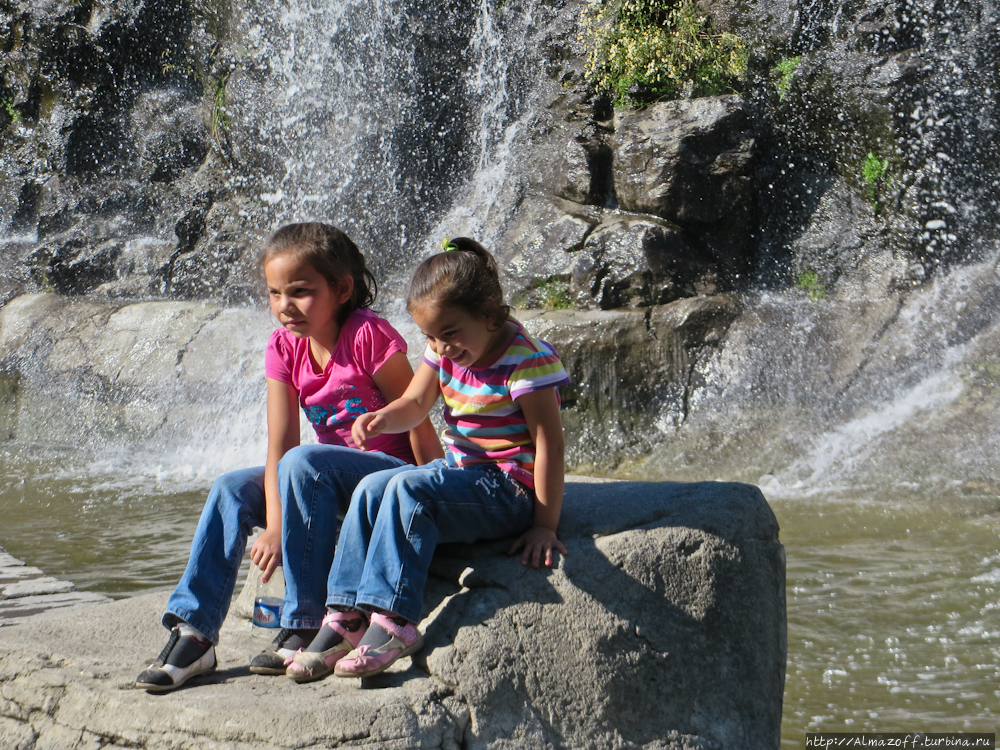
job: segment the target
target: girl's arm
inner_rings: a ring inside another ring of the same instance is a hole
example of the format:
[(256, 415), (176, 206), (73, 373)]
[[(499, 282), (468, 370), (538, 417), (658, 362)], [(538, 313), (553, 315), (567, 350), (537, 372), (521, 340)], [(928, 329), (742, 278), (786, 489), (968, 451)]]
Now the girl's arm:
[(355, 421), (352, 430), (352, 438), (361, 450), (367, 450), (367, 442), (370, 438), (383, 433), (401, 433), (413, 429), (426, 419), (439, 393), (438, 374), (425, 362), (421, 362), (415, 374), (402, 395), (380, 410), (360, 415)]
[[(413, 371), (407, 358), (402, 352), (396, 352), (388, 358), (372, 376), (375, 383), (387, 401), (392, 402), (400, 398), (413, 378)], [(418, 425), (409, 431), (410, 443), (418, 465), (427, 463), (444, 455), (440, 442), (429, 419), (425, 417)]]
[(536, 498), (533, 525), (516, 540), (509, 551), (512, 555), (523, 549), (521, 564), (538, 567), (542, 560), (547, 567), (553, 564), (553, 548), (565, 555), (569, 554), (556, 535), (562, 504), (564, 484), (564, 441), (556, 389), (552, 387), (524, 394), (516, 399), (522, 410), (536, 450), (534, 469), (534, 477)]
[(266, 515), (265, 528), (258, 536), (251, 548), (250, 558), (263, 572), (262, 581), (267, 582), (282, 559), (281, 545), (282, 541), (282, 506), (278, 485), (277, 465), (285, 453), (300, 443), (298, 399), (298, 392), (289, 384), (267, 377), (268, 396), (267, 401), (268, 445), (264, 480)]

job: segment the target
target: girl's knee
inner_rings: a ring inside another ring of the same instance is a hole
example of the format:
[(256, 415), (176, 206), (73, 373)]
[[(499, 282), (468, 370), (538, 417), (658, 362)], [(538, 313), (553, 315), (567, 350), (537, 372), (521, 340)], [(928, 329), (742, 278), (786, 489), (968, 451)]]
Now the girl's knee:
[(210, 500), (215, 499), (216, 502), (246, 501), (250, 500), (263, 491), (263, 470), (248, 469), (231, 472), (219, 476), (215, 481), (209, 496)]
[(279, 482), (285, 482), (292, 476), (304, 472), (314, 474), (315, 470), (313, 458), (322, 447), (318, 445), (299, 445), (288, 450), (278, 462), (278, 472)]
[(402, 472), (393, 476), (387, 484), (384, 495), (394, 503), (400, 506), (407, 506), (418, 503), (423, 504), (434, 501), (435, 493), (429, 490), (428, 474), (418, 468), (412, 471)]
[(374, 515), (382, 503), (387, 494), (391, 494), (391, 488), (400, 476), (411, 473), (405, 469), (390, 469), (372, 473), (365, 476), (359, 481), (352, 496), (351, 505), (365, 507), (370, 515)]

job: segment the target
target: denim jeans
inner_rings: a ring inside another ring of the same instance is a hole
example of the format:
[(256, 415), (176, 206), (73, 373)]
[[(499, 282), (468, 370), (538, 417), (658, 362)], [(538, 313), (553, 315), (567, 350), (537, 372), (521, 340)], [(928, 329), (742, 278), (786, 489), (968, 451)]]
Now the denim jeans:
[[(282, 547), (285, 594), (281, 625), (290, 628), (319, 628), (325, 612), (326, 583), (337, 541), (339, 521), (344, 515), (355, 486), (365, 475), (382, 470), (409, 466), (403, 460), (378, 452), (367, 453), (351, 448), (327, 445), (304, 445), (289, 450), (277, 465), (283, 524)], [(265, 527), (264, 472), (263, 466), (227, 473), (215, 481), (199, 521), (186, 570), (168, 602), (162, 623), (169, 628), (181, 621), (190, 624), (215, 643), (229, 607), (248, 538), (254, 527)]]
[(481, 539), (496, 539), (520, 534), (532, 524), (535, 493), (492, 464), (452, 469), (443, 458), (420, 467), (406, 466), (369, 475), (358, 484), (343, 524), (329, 579), (327, 604), (389, 611), (414, 623), (420, 620), (423, 590), (434, 550), (438, 542), (471, 542)]

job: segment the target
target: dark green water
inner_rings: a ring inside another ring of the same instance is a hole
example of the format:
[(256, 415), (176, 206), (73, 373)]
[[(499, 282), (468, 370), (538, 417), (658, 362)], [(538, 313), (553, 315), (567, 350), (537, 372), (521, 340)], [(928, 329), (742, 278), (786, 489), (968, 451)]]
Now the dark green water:
[[(783, 746), (801, 749), (806, 731), (995, 731), (1000, 719), (1000, 517), (996, 498), (940, 497), (931, 498), (819, 497), (771, 497), (787, 554), (788, 657), (783, 729)], [(81, 588), (124, 597), (149, 588), (173, 586), (183, 568), (194, 527), (211, 479), (193, 472), (128, 469), (107, 464), (68, 468), (76, 457), (49, 450), (42, 461), (0, 451), (0, 546), (54, 576), (74, 581)]]

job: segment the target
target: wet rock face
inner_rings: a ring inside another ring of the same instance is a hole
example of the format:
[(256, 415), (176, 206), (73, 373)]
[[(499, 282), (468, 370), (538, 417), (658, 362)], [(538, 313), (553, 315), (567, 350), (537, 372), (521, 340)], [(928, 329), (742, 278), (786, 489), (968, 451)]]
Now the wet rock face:
[[(19, 239), (3, 248), (4, 264), (10, 271), (6, 296), (24, 289), (51, 288), (65, 294), (100, 293), (126, 297), (193, 296), (175, 272), (202, 238), (207, 211), (225, 192), (214, 164), (224, 160), (218, 145), (220, 110), (204, 98), (226, 80), (219, 41), (225, 30), (228, 3), (174, 0), (152, 3), (137, 1), (120, 3), (9, 3), (0, 10), (0, 37), (4, 46), (0, 74), (0, 127), (5, 132), (0, 154), (8, 178), (0, 191), (0, 230)], [(207, 283), (198, 292), (217, 296), (223, 284)], [(225, 257), (227, 271), (240, 259)]]
[(715, 291), (715, 278), (711, 269), (713, 262), (684, 230), (670, 222), (652, 217), (637, 218), (626, 215), (612, 215), (589, 234), (571, 272), (571, 289), (578, 307), (585, 309), (592, 307), (607, 309), (660, 305), (701, 292)]
[[(582, 124), (571, 105), (563, 121), (555, 123), (547, 142), (534, 147), (552, 167), (541, 172), (507, 227), (498, 252), (510, 273), (512, 290), (529, 301), (539, 301), (533, 290), (550, 283), (568, 285), (572, 304), (582, 309), (642, 308), (686, 297), (736, 288), (752, 265), (759, 231), (755, 174), (756, 140), (742, 100), (734, 95), (660, 104), (603, 121), (585, 120)], [(592, 102), (586, 106), (593, 118), (600, 110)]]
[(614, 169), (615, 189), (619, 204), (625, 210), (654, 214), (682, 226), (708, 246), (724, 274), (731, 278), (747, 270), (752, 260), (755, 233), (758, 225), (755, 172), (755, 141), (742, 99), (736, 95), (661, 103), (641, 111), (624, 114), (617, 119), (614, 140)]
[(711, 224), (754, 207), (753, 180), (754, 141), (742, 99), (735, 95), (660, 103), (640, 111), (623, 113), (617, 119), (613, 142), (615, 188), (620, 207), (625, 210), (655, 214), (682, 224)]
[(567, 455), (570, 465), (606, 466), (630, 455), (646, 455), (666, 429), (683, 425), (699, 389), (704, 388), (704, 365), (710, 360), (741, 310), (737, 295), (719, 294), (710, 296), (691, 297), (638, 310), (563, 310), (543, 312), (517, 311), (529, 333), (555, 346), (573, 383), (561, 390)]
[[(281, 221), (320, 218), (340, 223), (363, 247), (380, 279), (407, 272), (414, 260), (464, 225), (499, 255), (511, 301), (521, 306), (610, 311), (646, 319), (660, 306), (760, 286), (789, 287), (805, 273), (830, 297), (882, 300), (932, 279), (938, 266), (974, 258), (998, 237), (1000, 188), (995, 11), (979, 0), (957, 8), (926, 0), (878, 0), (799, 7), (786, 0), (701, 0), (718, 27), (743, 36), (754, 51), (743, 95), (658, 103), (641, 111), (617, 112), (585, 83), (578, 20), (584, 0), (532, 0), (483, 6), (403, 3), (391, 17), (380, 17), (377, 3), (359, 3), (354, 17), (340, 19), (336, 4), (319, 5), (306, 28), (265, 0), (85, 0), (79, 3), (8, 0), (0, 9), (0, 304), (39, 289), (125, 298), (184, 298), (243, 304), (259, 292), (254, 258), (262, 238)], [(671, 392), (683, 387), (670, 376), (650, 389)], [(615, 413), (628, 423), (630, 411), (620, 402)]]

